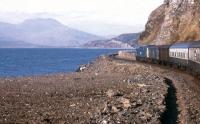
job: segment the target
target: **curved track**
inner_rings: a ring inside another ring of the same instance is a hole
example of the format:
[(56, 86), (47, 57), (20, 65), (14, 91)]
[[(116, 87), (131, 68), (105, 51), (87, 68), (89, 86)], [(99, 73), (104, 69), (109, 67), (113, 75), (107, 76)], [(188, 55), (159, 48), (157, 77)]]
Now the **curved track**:
[[(140, 62), (133, 60), (129, 60), (123, 59), (113, 56), (111, 56), (112, 59), (123, 62), (134, 63), (142, 64), (146, 66), (151, 66), (149, 67), (153, 68), (155, 73), (164, 77), (169, 81), (165, 83), (168, 83), (169, 87), (168, 97), (166, 97), (166, 107), (170, 109), (173, 109), (172, 111), (170, 110), (169, 111), (163, 114), (163, 119), (161, 119), (162, 124), (166, 123), (170, 124), (174, 123), (174, 119), (169, 120), (165, 120), (166, 118), (164, 117), (168, 117), (169, 113), (168, 112), (169, 112), (173, 115), (175, 115), (175, 120), (178, 111), (179, 112), (180, 112), (178, 116), (178, 123), (183, 124), (199, 124), (200, 122), (200, 80), (199, 80), (188, 73), (184, 71), (180, 70), (176, 68), (172, 68), (168, 66), (159, 65), (150, 63)], [(174, 111), (175, 104), (177, 103), (178, 110), (176, 112), (176, 108)], [(177, 102), (176, 100), (177, 97)]]

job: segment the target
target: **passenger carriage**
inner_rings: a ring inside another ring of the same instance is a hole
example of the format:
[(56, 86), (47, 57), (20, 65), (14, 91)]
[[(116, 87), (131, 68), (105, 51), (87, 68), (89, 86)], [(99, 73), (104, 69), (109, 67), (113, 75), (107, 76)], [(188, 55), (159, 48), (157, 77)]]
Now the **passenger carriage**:
[(167, 45), (160, 45), (159, 47), (158, 45), (159, 55), (159, 62), (160, 64), (164, 64), (165, 65), (169, 63), (169, 47), (171, 46)]
[(140, 46), (142, 47), (138, 47), (136, 50), (136, 60), (141, 61), (146, 61), (147, 53), (147, 46)]
[(164, 45), (156, 46), (154, 45), (142, 46), (136, 49), (136, 59), (141, 61), (156, 62), (160, 63), (161, 64), (168, 64), (177, 66), (179, 68), (187, 69), (191, 72), (196, 75), (200, 78), (200, 41), (195, 41), (193, 42), (183, 42), (174, 44), (170, 46), (168, 45)]
[(200, 76), (200, 41), (195, 41), (194, 43), (193, 41), (189, 48), (189, 68), (193, 73), (194, 74)]
[(157, 46), (153, 45), (149, 45), (145, 48), (147, 49), (146, 52), (147, 57), (146, 55), (147, 58), (148, 63), (149, 62), (153, 62), (154, 63), (158, 62), (159, 58), (159, 50)]
[(167, 45), (160, 45), (158, 46), (154, 45), (151, 45), (147, 46), (147, 52), (146, 50), (147, 54), (146, 52), (147, 56), (147, 60), (151, 62), (163, 64), (167, 64), (169, 60), (169, 47), (171, 46)]
[(177, 43), (172, 45), (169, 49), (169, 61), (171, 65), (176, 65), (178, 67), (187, 69), (186, 68), (188, 67), (189, 61), (189, 46), (192, 44), (188, 42), (189, 43)]
[(137, 51), (136, 56), (137, 60), (140, 60), (138, 59), (145, 61), (157, 63), (163, 64), (167, 64), (169, 60), (169, 47), (171, 46), (167, 45), (162, 45), (158, 46), (154, 45), (147, 45), (149, 46), (144, 46), (140, 47), (135, 51)]

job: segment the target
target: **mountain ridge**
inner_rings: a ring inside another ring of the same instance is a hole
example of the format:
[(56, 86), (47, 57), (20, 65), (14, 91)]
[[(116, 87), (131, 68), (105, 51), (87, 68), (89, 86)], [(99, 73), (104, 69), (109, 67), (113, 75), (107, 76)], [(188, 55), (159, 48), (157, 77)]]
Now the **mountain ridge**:
[(125, 33), (127, 34), (122, 34), (113, 38), (105, 40), (101, 40), (91, 41), (83, 45), (83, 47), (90, 48), (129, 48), (136, 47), (138, 44), (139, 33)]
[(43, 19), (37, 18), (39, 19), (32, 19), (26, 20), (23, 22), (19, 24), (12, 24), (1, 22), (0, 23), (0, 37), (7, 38), (10, 40), (18, 42), (24, 42), (28, 44), (33, 44), (37, 46), (41, 46), (58, 47), (77, 47), (89, 41), (94, 40), (100, 39), (104, 39), (104, 38), (91, 34), (68, 27), (64, 25), (53, 19)]

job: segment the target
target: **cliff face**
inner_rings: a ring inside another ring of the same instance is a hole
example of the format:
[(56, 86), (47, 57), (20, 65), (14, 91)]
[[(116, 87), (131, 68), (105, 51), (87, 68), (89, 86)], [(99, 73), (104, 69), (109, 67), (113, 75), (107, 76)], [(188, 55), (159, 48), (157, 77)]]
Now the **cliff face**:
[(146, 27), (145, 31), (141, 33), (139, 41), (140, 44), (149, 44), (162, 45), (171, 44), (176, 42), (187, 41), (200, 40), (200, 0), (164, 0), (164, 2), (162, 5), (152, 12), (146, 25)]

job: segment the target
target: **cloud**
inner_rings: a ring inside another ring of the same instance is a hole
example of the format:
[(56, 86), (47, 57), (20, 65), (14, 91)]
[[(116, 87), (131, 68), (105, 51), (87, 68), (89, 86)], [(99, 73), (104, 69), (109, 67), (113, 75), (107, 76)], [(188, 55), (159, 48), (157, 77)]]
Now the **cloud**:
[(150, 12), (163, 2), (163, 0), (0, 0), (0, 11), (3, 12), (29, 13), (46, 13), (61, 14), (64, 16), (75, 17), (73, 16), (82, 17), (86, 17), (88, 18), (100, 20), (122, 22), (122, 23), (127, 22), (132, 23), (130, 24), (137, 23), (144, 23), (144, 19), (146, 21), (147, 18)]
[(144, 27), (150, 13), (164, 1), (162, 0), (0, 0), (0, 21), (5, 21), (14, 23), (18, 23), (28, 18), (36, 18), (40, 17), (45, 18), (53, 18), (58, 20), (65, 24), (75, 25), (73, 22), (87, 22), (92, 22), (92, 23), (96, 22), (109, 23), (117, 25), (125, 25), (137, 27)]

